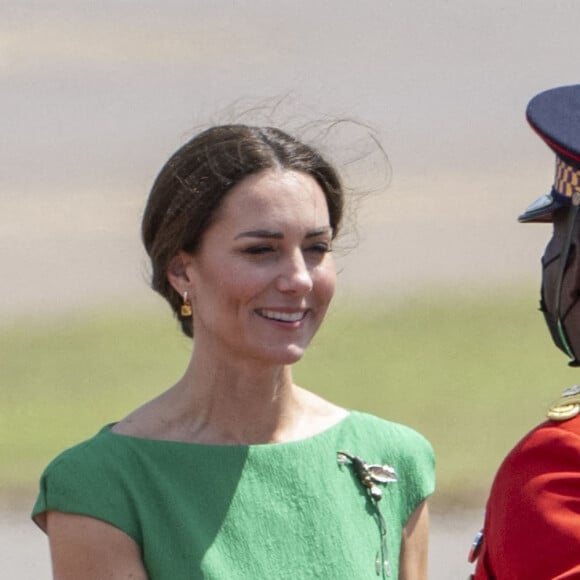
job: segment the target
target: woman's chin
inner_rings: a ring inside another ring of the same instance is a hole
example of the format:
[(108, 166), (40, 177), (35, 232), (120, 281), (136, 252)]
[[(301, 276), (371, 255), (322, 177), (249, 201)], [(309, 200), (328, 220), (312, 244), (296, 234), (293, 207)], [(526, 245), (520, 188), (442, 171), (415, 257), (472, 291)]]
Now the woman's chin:
[(305, 353), (306, 349), (305, 347), (297, 345), (291, 345), (280, 349), (269, 349), (264, 354), (264, 359), (269, 360), (272, 364), (291, 365), (296, 363), (302, 359)]

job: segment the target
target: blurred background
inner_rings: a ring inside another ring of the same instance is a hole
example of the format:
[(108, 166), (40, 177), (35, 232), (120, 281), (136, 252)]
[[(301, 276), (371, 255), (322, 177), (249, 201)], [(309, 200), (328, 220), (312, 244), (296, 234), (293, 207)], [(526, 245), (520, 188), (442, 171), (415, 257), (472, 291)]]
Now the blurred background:
[[(156, 0), (46, 1), (3, 0), (0, 4), (0, 106), (2, 113), (0, 189), (0, 457), (1, 545), (18, 578), (49, 578), (45, 541), (27, 520), (41, 468), (61, 449), (96, 432), (178, 378), (188, 357), (189, 344), (181, 338), (166, 306), (148, 289), (147, 266), (139, 241), (140, 218), (150, 185), (168, 156), (201, 127), (217, 122), (270, 120), (290, 129), (306, 122), (342, 117), (367, 124), (387, 152), (389, 169), (369, 155), (359, 166), (363, 196), (353, 196), (359, 210), (337, 251), (340, 290), (333, 313), (297, 373), (304, 385), (343, 404), (412, 425), (432, 440), (438, 459), (439, 488), (433, 499), (434, 522), (431, 578), (448, 578), (464, 572), (466, 551), (481, 519), (487, 490), (501, 458), (526, 430), (543, 419), (546, 406), (577, 377), (550, 342), (537, 309), (540, 254), (550, 234), (549, 225), (517, 225), (516, 217), (529, 203), (549, 190), (553, 177), (553, 155), (528, 127), (523, 113), (530, 98), (542, 90), (579, 81), (574, 55), (578, 53), (580, 5), (574, 0), (472, 0), (380, 0), (276, 0)], [(323, 146), (343, 166), (356, 148), (349, 134)]]

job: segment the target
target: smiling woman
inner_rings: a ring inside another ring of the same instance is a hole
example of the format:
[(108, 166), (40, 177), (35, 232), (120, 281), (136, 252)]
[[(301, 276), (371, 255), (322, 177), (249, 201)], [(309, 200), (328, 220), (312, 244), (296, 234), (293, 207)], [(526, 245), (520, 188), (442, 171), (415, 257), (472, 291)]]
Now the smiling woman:
[(331, 254), (332, 228), (323, 191), (312, 177), (295, 171), (282, 171), (275, 169), (249, 176), (233, 187), (216, 214), (214, 222), (205, 233), (199, 248), (194, 254), (182, 251), (169, 263), (168, 279), (179, 294), (190, 296), (197, 356), (221, 360), (230, 367), (236, 358), (260, 360), (266, 365), (293, 363), (300, 359), (323, 319), (334, 293), (335, 271)]
[(349, 579), (392, 576), (405, 579), (426, 578), (428, 518), (426, 500), (434, 489), (433, 454), (428, 441), (408, 427), (338, 406), (293, 383), (292, 364), (300, 360), (325, 316), (334, 293), (336, 278), (331, 249), (341, 223), (344, 197), (338, 172), (315, 150), (276, 128), (230, 125), (211, 128), (188, 142), (169, 159), (153, 185), (143, 219), (143, 240), (152, 263), (152, 285), (171, 305), (186, 336), (195, 336), (190, 361), (181, 379), (119, 422), (105, 427), (93, 438), (64, 452), (45, 469), (33, 517), (49, 536), (56, 579), (137, 578), (155, 580), (182, 578), (318, 578)]

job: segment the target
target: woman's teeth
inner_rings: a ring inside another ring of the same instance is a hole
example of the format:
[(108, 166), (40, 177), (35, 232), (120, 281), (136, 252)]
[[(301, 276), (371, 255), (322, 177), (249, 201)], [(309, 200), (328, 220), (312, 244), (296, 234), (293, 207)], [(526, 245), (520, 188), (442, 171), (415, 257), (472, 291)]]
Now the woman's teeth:
[(263, 310), (258, 310), (258, 314), (265, 318), (278, 321), (287, 322), (296, 322), (301, 320), (305, 317), (305, 312), (303, 311), (292, 313), (273, 311), (275, 310), (265, 310), (261, 309)]

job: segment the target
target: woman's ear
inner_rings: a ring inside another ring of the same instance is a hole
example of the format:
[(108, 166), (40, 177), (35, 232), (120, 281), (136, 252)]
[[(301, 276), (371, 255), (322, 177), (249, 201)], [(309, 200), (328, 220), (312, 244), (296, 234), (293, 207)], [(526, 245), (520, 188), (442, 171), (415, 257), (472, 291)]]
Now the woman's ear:
[(169, 261), (166, 273), (168, 281), (175, 290), (182, 296), (186, 290), (191, 293), (192, 289), (192, 273), (191, 268), (193, 261), (191, 254), (181, 251)]

